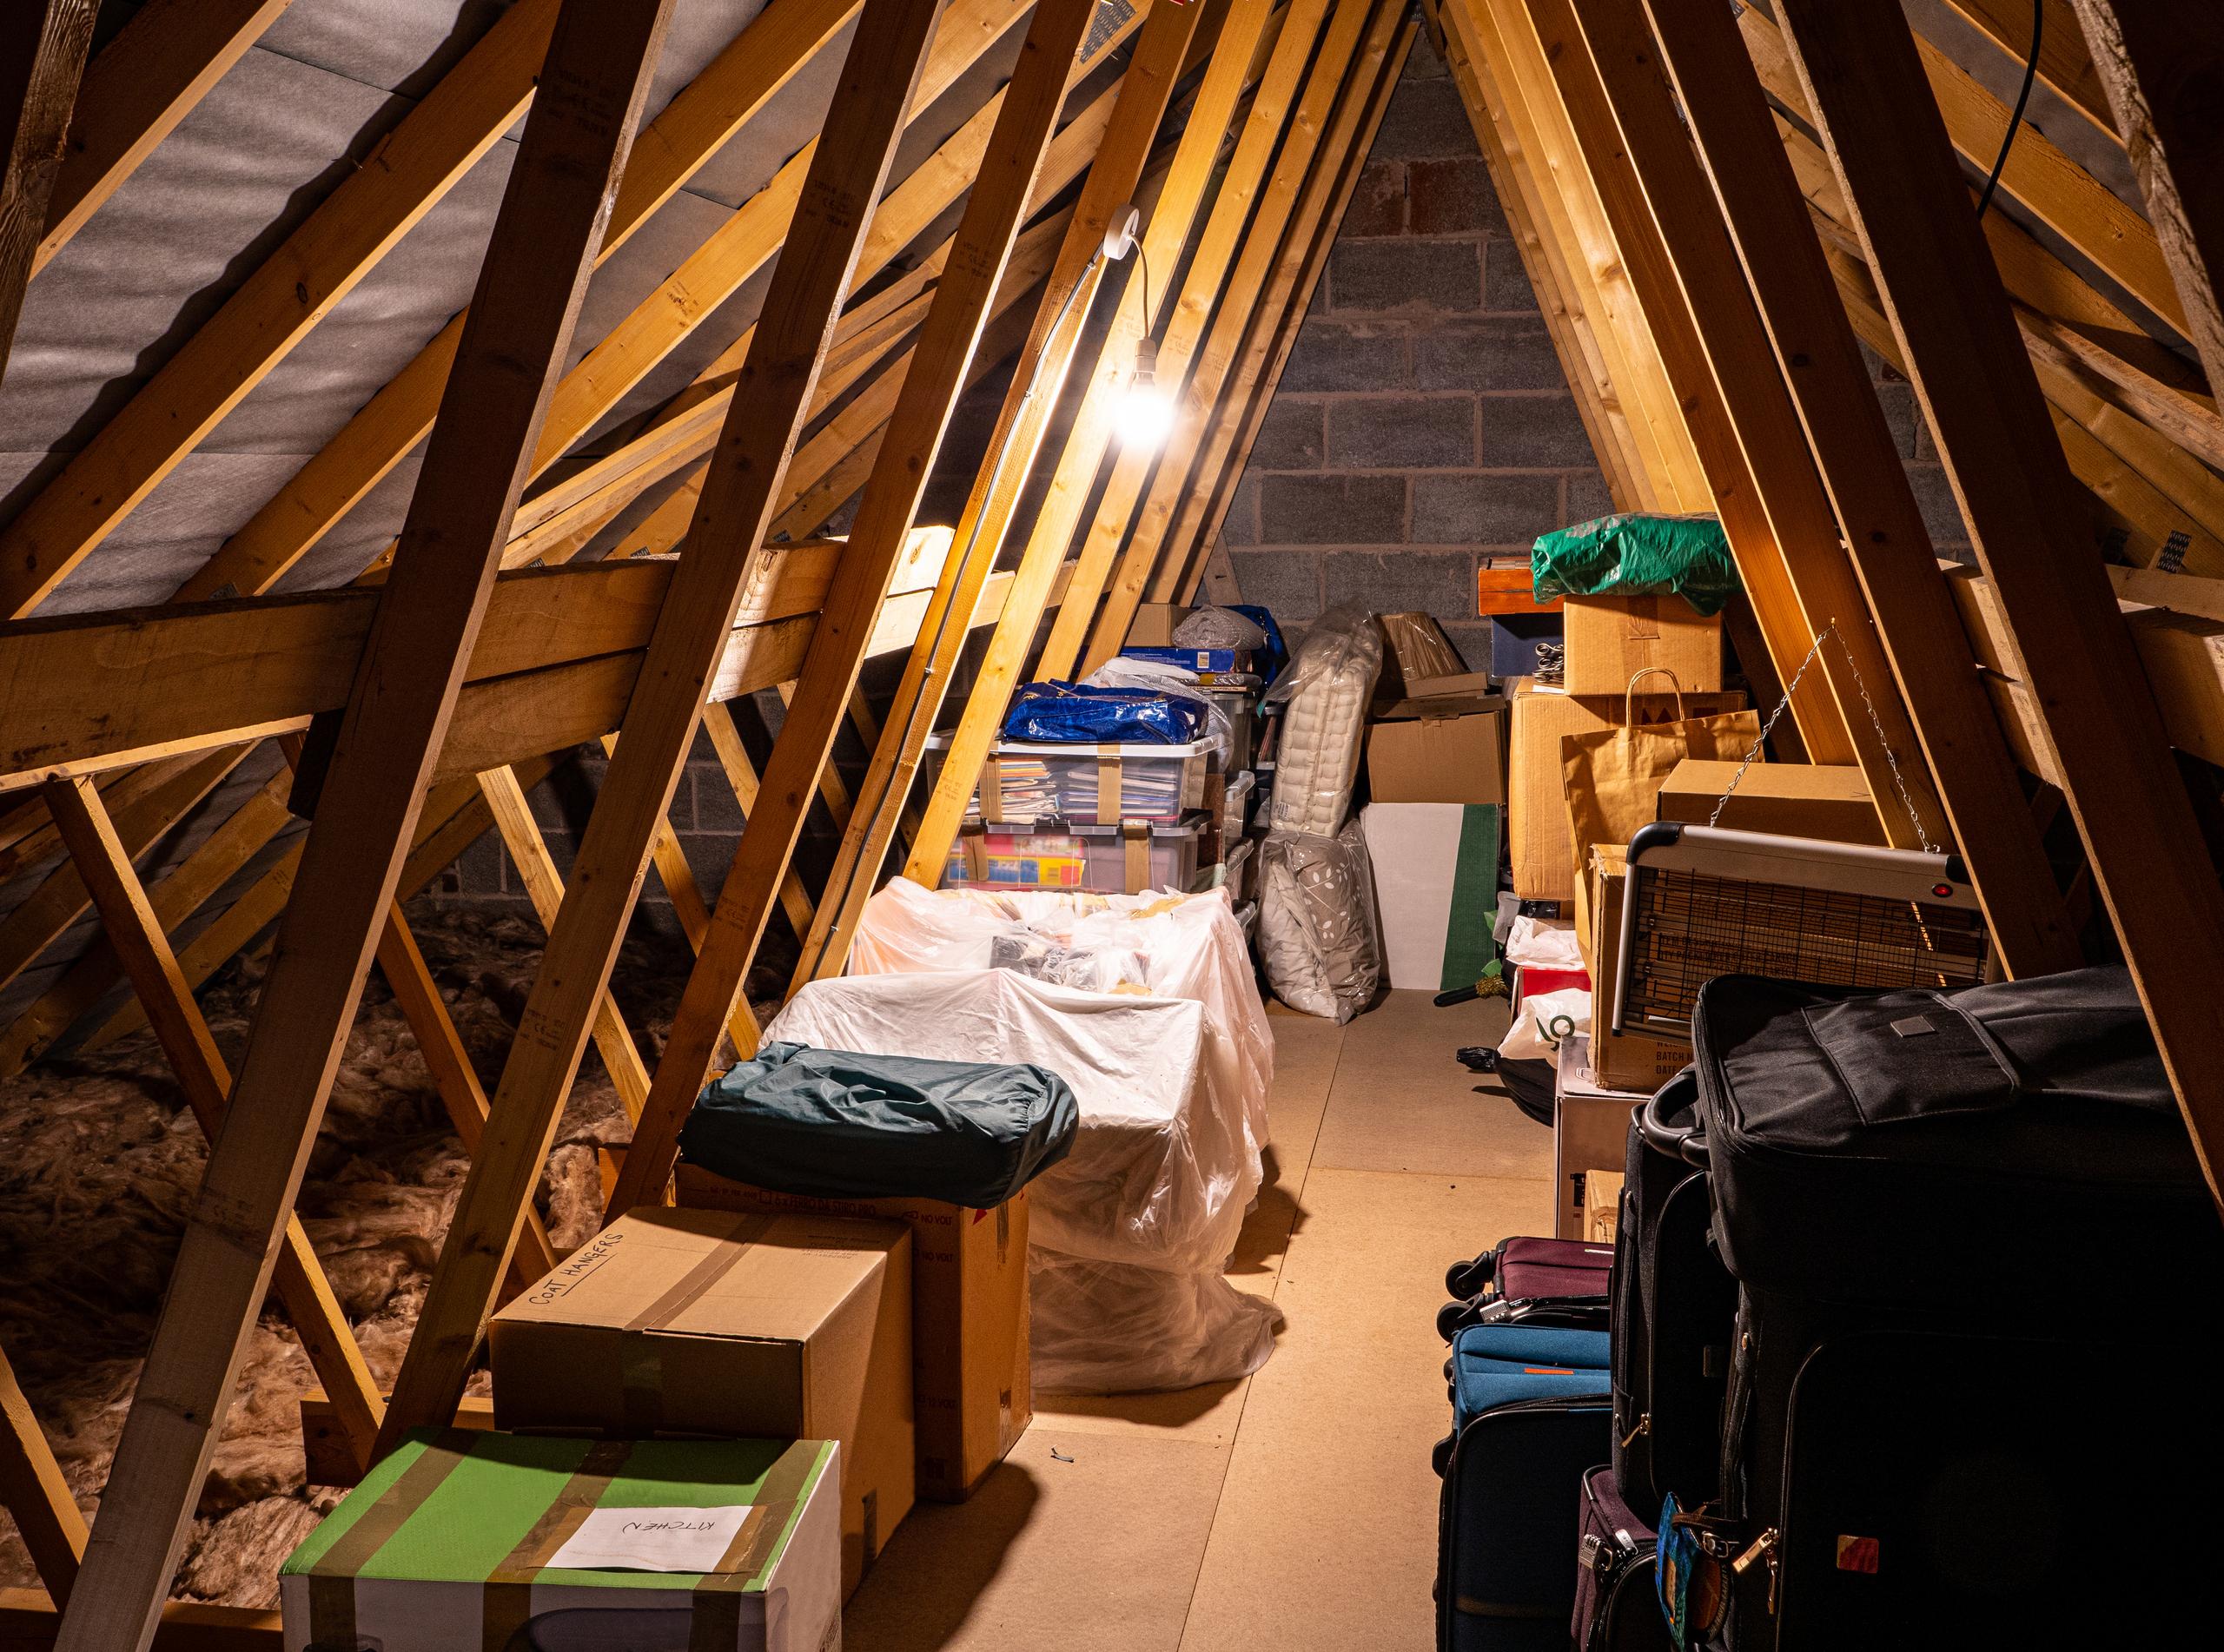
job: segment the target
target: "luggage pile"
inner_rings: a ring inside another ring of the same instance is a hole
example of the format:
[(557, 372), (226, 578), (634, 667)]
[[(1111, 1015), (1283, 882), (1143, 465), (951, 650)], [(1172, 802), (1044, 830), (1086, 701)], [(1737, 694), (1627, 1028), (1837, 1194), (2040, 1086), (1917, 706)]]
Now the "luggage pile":
[(2180, 1398), (2224, 1319), (2213, 1290), (2224, 1248), (2200, 1168), (2127, 973), (2103, 968), (1949, 992), (1868, 993), (1731, 975), (1704, 987), (1693, 1018), (1695, 1061), (1632, 1115), (1615, 1246), (1519, 1238), (1451, 1271), (1444, 1313), (1454, 1431), (1435, 1453), (1442, 1489), (1438, 1644), (1447, 1652), (1671, 1647), (1738, 1652), (1841, 1649), (2153, 1645), (2185, 1616), (2188, 1579), (2178, 1536), (2198, 1530), (2224, 1450)]

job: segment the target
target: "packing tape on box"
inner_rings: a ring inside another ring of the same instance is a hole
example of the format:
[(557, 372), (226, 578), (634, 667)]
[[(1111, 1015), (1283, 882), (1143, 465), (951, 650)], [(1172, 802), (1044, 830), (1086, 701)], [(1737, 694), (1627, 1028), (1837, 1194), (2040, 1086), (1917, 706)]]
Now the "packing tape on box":
[(1150, 826), (1146, 821), (1122, 820), (1121, 831), (1124, 852), (1124, 891), (1130, 895), (1139, 894), (1148, 888), (1150, 881)]
[(715, 1236), (719, 1245), (687, 1272), (680, 1280), (621, 1327), (619, 1356), (623, 1424), (628, 1434), (639, 1436), (657, 1433), (662, 1420), (661, 1352), (656, 1332), (663, 1330), (708, 1291), (734, 1264), (738, 1252), (760, 1240), (776, 1218), (769, 1213), (734, 1215), (727, 1232)]
[(1116, 818), (1125, 799), (1121, 753), (1117, 746), (1101, 746), (1097, 747), (1096, 818), (1100, 821)]
[(361, 1517), (333, 1544), (309, 1575), (310, 1639), (348, 1648), (356, 1642), (355, 1576), (400, 1528), (411, 1511), (423, 1503), (470, 1452), (477, 1437), (473, 1431), (451, 1428), (438, 1434)]
[(997, 757), (990, 756), (983, 763), (979, 787), (980, 815), (984, 821), (992, 823), (1001, 823), (1007, 818), (1003, 807), (1004, 790), (1002, 764)]

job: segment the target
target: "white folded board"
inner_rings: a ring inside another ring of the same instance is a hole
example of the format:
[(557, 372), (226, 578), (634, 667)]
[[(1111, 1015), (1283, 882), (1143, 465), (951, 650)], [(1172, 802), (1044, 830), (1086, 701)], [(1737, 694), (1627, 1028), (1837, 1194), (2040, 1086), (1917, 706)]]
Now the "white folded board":
[(1362, 811), (1361, 823), (1373, 866), (1377, 911), (1389, 987), (1435, 992), (1441, 989), (1444, 959), (1466, 806), (1459, 803), (1369, 803)]

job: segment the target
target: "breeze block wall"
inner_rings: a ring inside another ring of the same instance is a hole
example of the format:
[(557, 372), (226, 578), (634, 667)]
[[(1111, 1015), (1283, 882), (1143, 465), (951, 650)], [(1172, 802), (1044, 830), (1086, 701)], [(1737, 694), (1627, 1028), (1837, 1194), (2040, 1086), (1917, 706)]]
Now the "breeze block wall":
[(1486, 552), (1525, 553), (1538, 534), (1610, 511), (1612, 506), (1453, 81), (1424, 36), (1415, 42), (1234, 500), (1222, 537), (1244, 598), (1266, 604), (1294, 631), (1337, 602), (1361, 600), (1378, 611), (1421, 611), (1438, 618), (1473, 669), (1487, 667), (1488, 627), (1475, 618), (1475, 570)]

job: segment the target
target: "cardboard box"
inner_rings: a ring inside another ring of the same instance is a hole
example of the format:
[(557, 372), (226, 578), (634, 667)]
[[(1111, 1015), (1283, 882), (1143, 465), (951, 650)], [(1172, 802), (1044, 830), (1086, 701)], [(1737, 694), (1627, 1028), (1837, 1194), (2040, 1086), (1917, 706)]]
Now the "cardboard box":
[[(1700, 617), (1680, 596), (1662, 597), (1568, 597), (1565, 601), (1565, 686), (1574, 694), (1622, 694), (1638, 671), (1658, 667), (1671, 671), (1685, 693), (1719, 691), (1724, 684), (1721, 616)], [(1647, 690), (1667, 688), (1667, 679), (1655, 677), (1638, 686)]]
[(1502, 804), (1506, 799), (1504, 701), (1494, 697), (1449, 695), (1429, 699), (1401, 701), (1367, 729), (1367, 747), (1369, 795), (1377, 803)]
[(1594, 1205), (1593, 1178), (1612, 1177), (1618, 1191), (1627, 1161), (1628, 1133), (1634, 1109), (1646, 1096), (1618, 1091), (1601, 1084), (1587, 1067), (1586, 1041), (1579, 1036), (1562, 1042), (1556, 1079), (1555, 1168), (1555, 1237), (1597, 1243), (1587, 1230)]
[[(1722, 811), (1719, 825), (1730, 829), (1881, 846), (1888, 843), (1863, 774), (1858, 766), (1759, 763), (1749, 766)], [(1659, 796), (1658, 819), (1705, 824), (1741, 765), (1737, 763), (1685, 758), (1671, 772)]]
[(1159, 603), (1144, 603), (1138, 605), (1125, 640), (1127, 646), (1172, 646), (1175, 631), (1194, 611), (1187, 605)]
[(489, 1330), (497, 1426), (505, 1430), (725, 1437), (798, 1437), (837, 1440), (842, 1446), (842, 1577), (846, 1596), (915, 1500), (911, 1239), (904, 1224), (800, 1214), (758, 1214), (645, 1207), (623, 1217), (493, 1316)]
[(760, 1213), (787, 1212), (902, 1220), (911, 1231), (913, 1369), (918, 1493), (930, 1499), (953, 1502), (966, 1499), (1005, 1457), (1031, 1419), (1027, 1253), (1029, 1211), (1025, 1193), (994, 1211), (981, 1211), (926, 1199), (830, 1199), (771, 1192), (681, 1162), (674, 1175), (678, 1203), (683, 1207)]
[(1361, 823), (1373, 869), (1375, 909), (1383, 940), (1384, 961), (1390, 987), (1438, 992), (1473, 985), (1494, 954), (1492, 932), (1496, 913), (1500, 809), (1447, 803), (1374, 803), (1361, 811)]
[(1595, 845), (1577, 911), (1578, 933), (1594, 984), (1592, 1032), (1588, 1048), (1591, 1078), (1605, 1088), (1650, 1095), (1691, 1061), (1689, 1041), (1638, 1033), (1612, 1034), (1611, 1029), (1618, 957), (1622, 902), (1627, 884), (1625, 849), (1616, 846)]
[(1387, 645), (1373, 697), (1379, 701), (1398, 700), (1421, 692), (1416, 685), (1426, 679), (1457, 677), (1465, 671), (1465, 664), (1439, 623), (1426, 612), (1398, 612), (1375, 616)]
[(280, 1593), (286, 1647), (380, 1647), (414, 1652), (473, 1652), (524, 1644), (523, 1625), (545, 1613), (632, 1611), (662, 1615), (654, 1643), (751, 1652), (820, 1652), (840, 1641), (839, 1449), (831, 1442), (601, 1440), (426, 1430), (411, 1433), (317, 1527), (281, 1568)]
[(1584, 1204), (1581, 1238), (1587, 1243), (1610, 1248), (1615, 1245), (1618, 1223), (1618, 1204), (1625, 1183), (1625, 1172), (1603, 1169), (1586, 1170), (1584, 1180)]
[[(1638, 725), (1674, 721), (1678, 715), (1678, 697), (1671, 694), (1579, 696), (1526, 678), (1509, 684), (1509, 735), (1508, 831), (1515, 893), (1524, 900), (1572, 901), (1579, 881), (1564, 797), (1560, 742), (1565, 736), (1592, 732), (1621, 724), (1625, 702)], [(1681, 706), (1692, 717), (1744, 709), (1745, 697), (1741, 691), (1681, 696)]]

